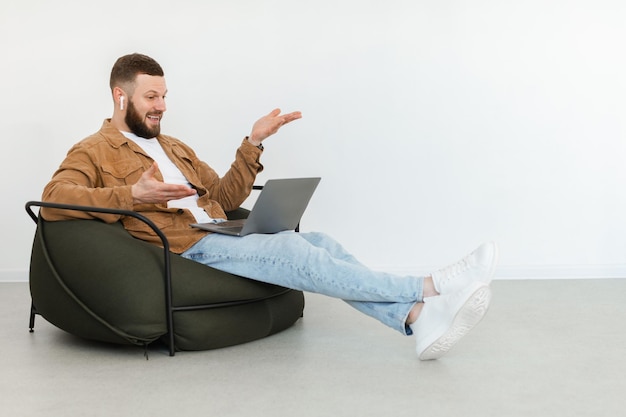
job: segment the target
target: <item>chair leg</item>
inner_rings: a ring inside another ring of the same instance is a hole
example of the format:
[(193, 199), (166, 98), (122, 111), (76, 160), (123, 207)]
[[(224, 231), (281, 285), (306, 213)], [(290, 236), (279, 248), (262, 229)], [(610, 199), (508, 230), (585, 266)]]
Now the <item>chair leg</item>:
[(30, 333), (34, 332), (35, 314), (36, 316), (37, 312), (36, 309), (33, 303), (31, 301), (31, 307), (29, 325), (29, 331)]
[(174, 355), (175, 357), (175, 340), (173, 320), (173, 312), (171, 307), (169, 307), (168, 310), (167, 326), (168, 330), (168, 340), (169, 356), (173, 357)]

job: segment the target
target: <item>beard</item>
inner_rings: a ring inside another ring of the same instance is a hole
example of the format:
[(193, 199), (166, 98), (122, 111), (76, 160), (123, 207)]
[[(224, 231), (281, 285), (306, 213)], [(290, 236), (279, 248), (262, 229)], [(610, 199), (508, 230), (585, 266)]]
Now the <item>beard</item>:
[[(129, 98), (125, 121), (126, 125), (128, 126), (131, 132), (138, 136), (146, 139), (150, 139), (154, 138), (160, 134), (160, 124), (150, 128), (146, 123), (145, 120), (148, 114), (145, 116), (140, 115), (137, 110), (132, 101)], [(148, 113), (154, 115), (162, 115), (162, 112)]]

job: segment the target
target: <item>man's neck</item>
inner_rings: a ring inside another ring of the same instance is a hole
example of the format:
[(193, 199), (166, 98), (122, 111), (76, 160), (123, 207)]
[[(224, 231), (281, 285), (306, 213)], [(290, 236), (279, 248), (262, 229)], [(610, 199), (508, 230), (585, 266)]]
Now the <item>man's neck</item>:
[(111, 119), (111, 124), (121, 132), (130, 132), (130, 130), (124, 120), (124, 116), (121, 112), (116, 110), (113, 115)]

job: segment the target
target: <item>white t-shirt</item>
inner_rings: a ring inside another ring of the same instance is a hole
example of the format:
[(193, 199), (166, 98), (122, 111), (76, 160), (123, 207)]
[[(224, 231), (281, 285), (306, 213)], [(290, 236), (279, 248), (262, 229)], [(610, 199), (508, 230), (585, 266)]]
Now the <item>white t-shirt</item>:
[[(162, 148), (159, 142), (156, 138), (146, 139), (129, 132), (122, 132), (124, 136), (133, 141), (153, 159), (157, 162), (165, 183), (172, 184), (180, 184), (185, 185), (191, 188), (191, 184), (189, 182), (180, 170), (169, 158)], [(202, 208), (197, 206), (197, 201), (199, 197), (197, 193), (181, 199), (168, 201), (167, 208), (181, 208), (189, 210), (193, 215), (198, 223), (215, 223), (219, 221), (210, 217)]]

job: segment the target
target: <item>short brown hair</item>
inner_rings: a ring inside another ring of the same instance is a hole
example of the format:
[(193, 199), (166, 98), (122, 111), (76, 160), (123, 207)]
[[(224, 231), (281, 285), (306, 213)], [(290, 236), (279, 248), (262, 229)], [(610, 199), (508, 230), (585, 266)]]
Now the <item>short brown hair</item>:
[(113, 91), (114, 86), (119, 86), (125, 84), (130, 84), (134, 83), (136, 76), (140, 74), (145, 74), (153, 76), (165, 76), (162, 68), (154, 59), (142, 54), (134, 53), (118, 58), (113, 67), (111, 72), (110, 83), (110, 87)]

